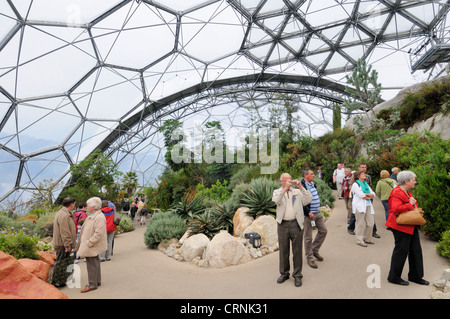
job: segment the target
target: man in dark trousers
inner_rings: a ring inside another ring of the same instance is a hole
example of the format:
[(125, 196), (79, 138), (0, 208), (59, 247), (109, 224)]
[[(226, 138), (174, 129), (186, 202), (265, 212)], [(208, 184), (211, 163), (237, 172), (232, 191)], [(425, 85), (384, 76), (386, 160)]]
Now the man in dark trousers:
[(62, 204), (63, 206), (55, 215), (53, 226), (53, 245), (57, 257), (54, 266), (52, 280), (52, 284), (59, 287), (65, 285), (65, 281), (63, 277), (69, 274), (65, 268), (65, 264), (61, 264), (61, 261), (69, 254), (76, 244), (76, 234), (77, 232), (73, 214), (72, 213), (76, 202), (74, 198), (69, 197), (63, 199)]
[[(311, 193), (305, 189), (297, 180), (291, 181), (291, 177), (288, 173), (283, 173), (280, 178), (281, 188), (274, 190), (272, 200), (277, 204), (276, 211), (276, 216), (279, 246), (279, 270), (281, 275), (276, 282), (280, 284), (289, 279), (290, 273), (290, 263), (289, 259), (290, 253), (290, 244), (292, 241), (293, 261), (294, 270), (292, 274), (296, 288), (302, 286), (302, 261), (303, 223), (304, 219), (303, 206), (311, 202), (312, 198)], [(298, 189), (291, 188), (292, 181)]]

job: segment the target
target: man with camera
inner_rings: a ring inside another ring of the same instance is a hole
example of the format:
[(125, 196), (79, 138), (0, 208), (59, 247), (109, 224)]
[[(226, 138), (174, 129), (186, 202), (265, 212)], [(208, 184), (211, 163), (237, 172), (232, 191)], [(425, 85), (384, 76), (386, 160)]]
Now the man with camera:
[[(281, 276), (278, 278), (277, 283), (282, 283), (288, 279), (290, 275), (290, 264), (289, 260), (290, 252), (290, 245), (292, 241), (293, 261), (294, 270), (292, 274), (296, 288), (302, 286), (302, 256), (303, 226), (304, 218), (303, 207), (312, 201), (311, 193), (304, 188), (298, 180), (292, 181), (290, 174), (283, 173), (280, 178), (281, 188), (274, 190), (272, 199), (277, 205), (276, 214), (279, 248), (279, 269)], [(291, 188), (293, 183), (298, 189)]]

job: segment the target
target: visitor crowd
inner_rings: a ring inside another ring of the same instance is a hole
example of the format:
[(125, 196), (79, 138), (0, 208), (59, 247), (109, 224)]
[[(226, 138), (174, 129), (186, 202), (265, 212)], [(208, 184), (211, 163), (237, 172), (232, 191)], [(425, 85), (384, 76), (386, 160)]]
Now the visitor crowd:
[[(375, 211), (372, 200), (377, 196), (383, 204), (387, 229), (393, 232), (394, 244), (388, 280), (392, 284), (409, 285), (408, 281), (402, 279), (401, 274), (407, 258), (409, 262), (408, 280), (423, 285), (429, 285), (428, 281), (424, 280), (423, 259), (418, 230), (420, 226), (396, 224), (398, 215), (412, 210), (419, 205), (410, 191), (416, 184), (416, 175), (409, 171), (399, 172), (398, 168), (392, 168), (392, 176), (385, 170), (380, 171), (380, 178), (373, 192), (371, 178), (367, 173), (367, 164), (359, 163), (357, 171), (353, 171), (340, 162), (333, 174), (333, 181), (336, 185), (339, 199), (344, 200), (346, 210), (347, 232), (355, 237), (356, 244), (364, 248), (374, 244), (373, 238), (379, 238), (374, 217)], [(69, 258), (77, 262), (81, 259), (85, 259), (88, 276), (88, 285), (80, 292), (85, 293), (98, 288), (101, 284), (101, 262), (111, 260), (114, 244), (114, 235), (120, 220), (120, 214), (116, 214), (116, 207), (112, 202), (95, 197), (90, 198), (86, 203), (79, 203), (77, 211), (73, 212), (76, 202), (74, 198), (64, 198), (62, 203), (63, 207), (55, 214), (53, 245), (57, 256), (53, 272), (52, 285), (63, 286), (68, 276), (65, 272)], [(301, 180), (292, 180), (290, 174), (284, 173), (280, 176), (281, 187), (274, 190), (272, 199), (276, 204), (276, 218), (278, 235), (280, 276), (277, 281), (280, 285), (290, 277), (290, 252), (292, 251), (293, 270), (292, 274), (296, 288), (302, 286), (302, 270), (303, 248), (308, 265), (315, 269), (319, 268), (316, 261), (325, 261), (319, 252), (328, 234), (323, 214), (320, 210), (320, 198), (314, 182), (315, 172), (310, 169), (304, 169)], [(137, 214), (140, 225), (145, 225), (148, 211), (143, 198), (136, 198), (131, 202), (127, 200), (122, 200), (122, 209), (134, 220)], [(316, 173), (323, 177), (320, 167)], [(317, 233), (313, 237), (313, 228), (317, 228)], [(73, 249), (73, 257), (69, 255)]]
[[(336, 185), (339, 199), (343, 199), (345, 204), (348, 234), (355, 235), (356, 244), (362, 247), (367, 247), (374, 244), (373, 238), (380, 238), (374, 218), (375, 212), (373, 201), (375, 196), (379, 197), (384, 208), (387, 229), (393, 232), (394, 240), (394, 248), (392, 254), (388, 282), (401, 285), (409, 285), (408, 281), (402, 279), (401, 274), (407, 258), (409, 262), (408, 280), (423, 285), (429, 285), (428, 281), (424, 280), (423, 259), (418, 230), (420, 226), (416, 225), (398, 225), (396, 219), (399, 214), (408, 212), (418, 207), (417, 201), (412, 195), (410, 191), (416, 184), (416, 174), (410, 171), (400, 171), (397, 167), (392, 168), (392, 174), (385, 170), (380, 171), (380, 178), (373, 192), (371, 178), (367, 173), (367, 167), (366, 163), (359, 163), (357, 171), (353, 171), (343, 163), (339, 163), (333, 173), (333, 181)], [(292, 180), (288, 173), (283, 173), (280, 177), (281, 188), (274, 190), (272, 199), (276, 204), (276, 216), (279, 246), (279, 268), (280, 276), (276, 282), (281, 284), (290, 277), (290, 266), (289, 257), (292, 244), (293, 262), (293, 273), (295, 286), (299, 288), (302, 284), (302, 271), (303, 241), (307, 263), (311, 267), (317, 269), (316, 261), (323, 261), (324, 257), (319, 254), (319, 250), (324, 242), (327, 232), (323, 216), (320, 210), (320, 199), (313, 181), (315, 174), (311, 169), (307, 169), (302, 172), (303, 177), (302, 181)], [(315, 226), (318, 230), (314, 240), (312, 236), (312, 230)], [(315, 173), (323, 174), (320, 168)]]
[[(116, 229), (119, 224), (121, 219), (121, 215), (117, 213), (116, 207), (111, 201), (103, 200), (98, 197), (92, 197), (85, 202), (79, 203), (77, 211), (73, 212), (77, 201), (73, 198), (69, 197), (63, 199), (62, 204), (63, 207), (56, 213), (53, 224), (53, 245), (56, 255), (52, 278), (52, 284), (57, 287), (64, 286), (70, 273), (66, 271), (68, 266), (71, 262), (78, 263), (82, 258), (86, 263), (88, 278), (88, 283), (80, 293), (85, 293), (97, 289), (101, 284), (101, 270), (100, 263), (106, 261), (110, 261), (113, 254), (114, 238)], [(148, 213), (145, 203), (145, 198), (136, 198), (130, 208), (130, 201), (123, 200), (122, 205), (122, 209), (134, 220), (136, 212), (140, 217), (140, 225), (145, 224)], [(73, 249), (73, 256), (70, 255)], [(127, 213), (131, 211), (134, 213)]]

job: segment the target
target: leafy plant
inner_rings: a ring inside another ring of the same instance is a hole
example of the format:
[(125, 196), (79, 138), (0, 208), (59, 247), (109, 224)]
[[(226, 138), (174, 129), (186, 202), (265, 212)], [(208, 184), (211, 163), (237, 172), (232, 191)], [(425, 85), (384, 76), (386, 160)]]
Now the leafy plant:
[(438, 243), (436, 247), (438, 254), (450, 260), (450, 229), (442, 233), (441, 239)]
[(231, 200), (227, 200), (222, 204), (217, 204), (212, 208), (211, 212), (213, 215), (215, 219), (216, 223), (219, 228), (220, 229), (224, 229), (231, 233), (232, 233), (233, 225), (233, 219), (235, 212), (236, 211), (232, 201)]
[(450, 176), (444, 167), (434, 167), (430, 164), (415, 168), (411, 168), (417, 175), (416, 179), (418, 183), (412, 191), (414, 196), (417, 200), (419, 205), (424, 211), (424, 218), (428, 221), (422, 228), (425, 234), (434, 240), (439, 241), (443, 233), (450, 228), (450, 216), (448, 208), (448, 201), (444, 200), (445, 199), (450, 198), (450, 188), (448, 187), (450, 180)]
[(224, 180), (223, 184), (218, 180), (217, 179), (216, 184), (212, 184), (210, 188), (204, 188), (206, 187), (202, 184), (198, 184), (197, 187), (197, 191), (199, 194), (203, 194), (206, 198), (212, 199), (216, 201), (221, 203), (225, 201), (230, 197), (231, 193), (230, 189), (228, 187), (228, 181)]
[(187, 226), (190, 230), (191, 234), (197, 234), (201, 233), (205, 235), (209, 238), (213, 238), (215, 234), (216, 234), (221, 230), (217, 223), (210, 211), (206, 211), (201, 214), (196, 215), (188, 219)]
[(255, 218), (264, 215), (273, 215), (276, 211), (276, 204), (272, 201), (272, 197), (274, 189), (278, 186), (278, 183), (265, 177), (261, 177), (251, 181), (249, 189), (243, 193), (243, 197), (240, 201), (242, 205), (250, 209), (247, 214)]
[(38, 260), (39, 258), (37, 253), (38, 245), (37, 247), (39, 238), (36, 236), (31, 236), (27, 234), (22, 230), (8, 229), (4, 229), (0, 234), (0, 250), (18, 259), (26, 258)]
[(134, 224), (129, 216), (125, 214), (121, 214), (122, 216), (120, 223), (117, 227), (119, 233), (128, 232), (132, 231), (135, 229), (135, 225)]
[(195, 197), (196, 193), (193, 191), (189, 191), (191, 192), (187, 192), (181, 201), (173, 205), (173, 211), (183, 218), (186, 219), (202, 213), (205, 211), (205, 207), (203, 203), (204, 196), (201, 194)]

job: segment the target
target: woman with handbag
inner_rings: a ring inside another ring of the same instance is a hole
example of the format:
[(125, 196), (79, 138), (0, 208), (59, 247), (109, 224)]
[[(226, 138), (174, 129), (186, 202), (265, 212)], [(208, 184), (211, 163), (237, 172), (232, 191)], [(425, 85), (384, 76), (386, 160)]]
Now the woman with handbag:
[(392, 255), (390, 269), (388, 279), (390, 283), (407, 286), (409, 282), (402, 279), (401, 276), (406, 259), (408, 256), (409, 267), (408, 280), (423, 285), (427, 285), (430, 283), (422, 278), (424, 274), (423, 265), (423, 259), (418, 230), (420, 225), (412, 225), (398, 224), (397, 219), (398, 215), (404, 214), (417, 208), (417, 201), (412, 195), (410, 191), (416, 185), (416, 173), (409, 171), (402, 171), (397, 176), (398, 185), (392, 191), (389, 197), (389, 214), (388, 219), (385, 225), (391, 229), (394, 236), (395, 244)]

